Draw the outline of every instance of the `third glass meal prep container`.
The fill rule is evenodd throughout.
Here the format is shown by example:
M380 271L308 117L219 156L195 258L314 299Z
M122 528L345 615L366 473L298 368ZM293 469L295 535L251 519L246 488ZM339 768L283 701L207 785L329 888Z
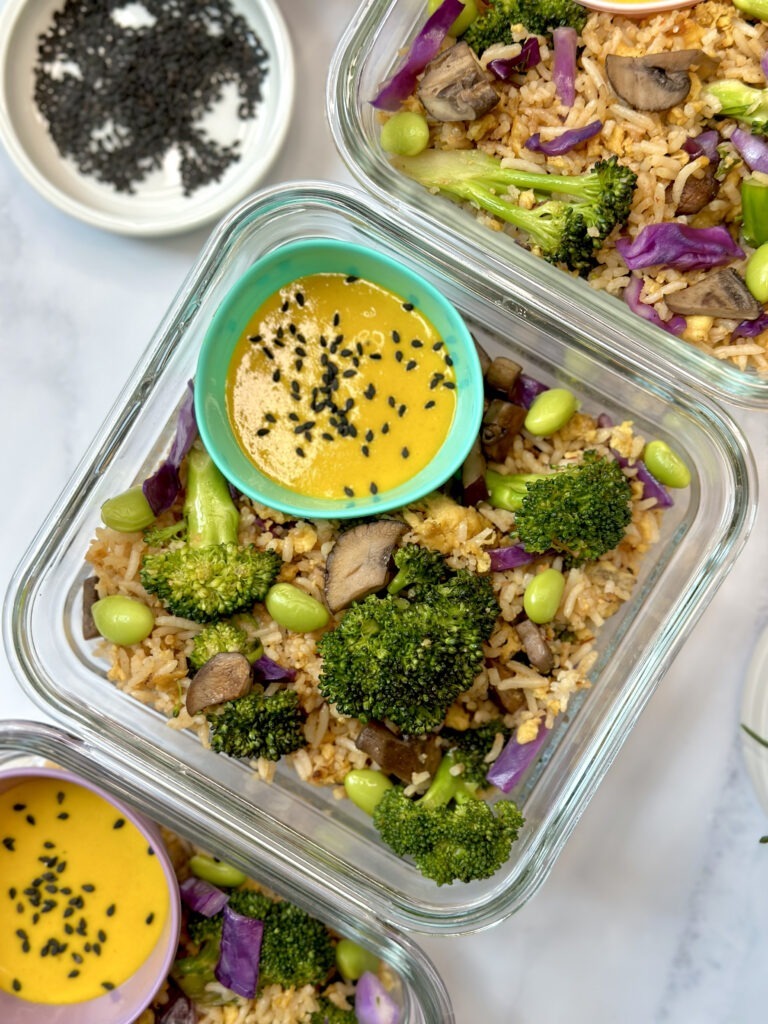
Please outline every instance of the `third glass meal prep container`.
M353 189L310 181L268 190L241 204L216 228L96 439L17 570L6 603L4 625L7 649L23 687L46 712L119 765L134 792L191 820L233 860L264 859L308 887L317 881L337 899L384 924L424 933L459 934L496 923L519 908L539 887L624 739L746 540L756 510L755 471L749 445L725 412L656 368L652 355L616 325L598 325L577 309L572 317L547 307L514 276L502 285L451 245L445 235L420 233L405 224L393 224L391 212ZM659 543L647 553L632 599L601 630L591 689L580 694L555 724L543 752L511 795L521 806L527 822L507 864L493 877L481 882L438 887L381 845L369 820L349 802L303 782L281 765L273 784L262 783L247 766L205 749L195 736L170 729L163 716L112 686L106 679L106 665L81 638L79 621L85 552L105 500L145 477L166 453L206 326L230 286L261 256L297 237L339 238L377 248L422 274L454 303L485 348L518 361L530 376L574 390L584 410L634 422L638 434L668 440L692 468L692 482L667 513Z
M677 378L719 400L750 408L768 409L768 377L743 371L700 350L634 314L622 300L598 290L519 246L505 233L492 231L450 200L433 193L394 169L379 142L380 114L371 104L381 85L393 74L412 40L424 23L427 8L423 0L362 0L334 54L328 78L327 99L329 121L337 149L353 175L378 201L395 209L398 220L407 219L414 230L445 238L445 244L462 252L467 260L482 266L484 275L501 286L508 281L525 290L532 302L587 317L599 329L618 326L654 354L656 366L668 365Z

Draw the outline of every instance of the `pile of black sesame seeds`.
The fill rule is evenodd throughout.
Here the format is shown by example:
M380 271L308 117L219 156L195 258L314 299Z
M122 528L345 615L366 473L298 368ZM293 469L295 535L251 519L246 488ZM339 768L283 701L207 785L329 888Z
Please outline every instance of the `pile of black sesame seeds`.
M224 85L235 84L239 98L238 117L244 121L255 117L270 59L246 19L234 13L228 0L140 0L69 0L55 13L50 29L40 37L34 75L34 99L60 155L73 161L81 173L113 186L118 192L131 193L149 173L160 168L173 146L178 151L180 184L186 197L207 183L219 180L227 168L240 157L238 141L223 144L212 139L202 127L202 119L221 98ZM142 15L132 26L122 15L138 9Z

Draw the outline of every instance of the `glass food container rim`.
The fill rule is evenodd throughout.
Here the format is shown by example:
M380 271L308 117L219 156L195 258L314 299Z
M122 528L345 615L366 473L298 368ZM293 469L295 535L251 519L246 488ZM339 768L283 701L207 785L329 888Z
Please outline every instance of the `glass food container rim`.
M382 23L403 0L361 0L334 52L326 81L326 106L327 118L337 151L358 184L379 203L396 212L398 221L411 230L438 235L470 261L482 263L484 274L499 286L511 280L525 287L533 301L545 305L556 295L572 313L574 309L585 313L603 329L622 324L622 335L643 341L649 353L655 353L655 366L662 372L665 366L692 387L719 403L724 397L734 405L750 409L768 409L768 377L741 371L735 365L718 360L632 312L622 300L586 285L581 279L559 269L520 246L514 248L514 263L495 241L495 234L449 201L429 194L423 187L394 171L383 152L374 153L364 144L356 119L358 107L369 99L358 94L357 72L377 37ZM393 70L401 51L393 49Z
M695 410L695 419L719 453L734 482L720 520L729 524L713 551L709 549L691 588L676 601L644 663L639 667L631 698L623 701L611 730L594 736L579 761L590 771L580 771L565 800L547 818L547 844L540 844L518 877L517 884L493 893L459 921L439 912L415 913L398 895L255 806L248 809L258 832L237 821L224 853L235 859L243 841L283 873L310 883L319 874L358 919L371 915L383 922L424 934L461 934L494 925L521 907L546 877L589 799L661 678L668 663L680 647L745 542L756 514L756 472L753 454L739 428L723 409L663 374L645 350L613 329L590 338L592 324L561 317L572 326L581 350L606 365L619 368L630 385ZM83 505L101 473L107 468L182 336L185 320L198 306L195 291L203 292L232 245L239 225L269 213L312 203L379 228L391 239L393 229L388 211L357 189L328 182L306 181L264 189L239 205L214 230L96 436L14 573L4 603L3 629L9 660L23 688L46 712L121 762L133 777L148 785L168 803L183 804L183 812L205 830L221 803L234 807L239 798L214 780L206 778L204 793L195 779L195 769L154 746L139 758L133 732L121 722L96 723L91 714L61 700L54 705L44 696L46 673L40 674L25 626L39 580L66 529L67 512ZM481 295L488 287L443 239L410 235L398 238L399 249L450 269L453 280ZM507 287L491 292L504 309L517 309Z
M291 897L309 913L328 923L343 917L344 925L333 924L334 928L371 949L393 969L402 982L404 1002L403 1024L455 1024L455 1018L445 983L430 958L411 937L375 918L350 918L350 909L330 896L331 890L320 881L309 887L304 880L289 879L272 866L260 865L258 874L269 879L264 883L276 891L291 892ZM223 851L220 836L199 831L199 824L186 819L179 820L170 804L151 799L126 781L123 762L102 746L63 730L56 725L27 720L12 719L0 722L0 773L7 761L20 757L41 757L101 788L111 796L142 812L148 818L182 834L195 843L222 852L247 873L249 868L237 850Z

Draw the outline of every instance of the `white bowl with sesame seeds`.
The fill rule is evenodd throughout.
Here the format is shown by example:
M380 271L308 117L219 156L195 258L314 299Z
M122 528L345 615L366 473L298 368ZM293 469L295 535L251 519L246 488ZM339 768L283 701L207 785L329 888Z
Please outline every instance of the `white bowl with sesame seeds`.
M0 869L3 879L1 915L7 926L0 933L0 1019L6 1024L90 1024L133 1024L164 983L177 949L180 926L180 899L175 872L156 826L87 780L52 766L23 766L0 772Z
M295 67L289 34L276 0L216 0L211 6L169 0L151 13L139 2L130 0L120 7L81 4L81 0L8 0L0 11L0 140L17 169L44 198L66 213L98 228L133 236L164 236L191 230L214 221L254 189L268 171L284 142L293 110Z

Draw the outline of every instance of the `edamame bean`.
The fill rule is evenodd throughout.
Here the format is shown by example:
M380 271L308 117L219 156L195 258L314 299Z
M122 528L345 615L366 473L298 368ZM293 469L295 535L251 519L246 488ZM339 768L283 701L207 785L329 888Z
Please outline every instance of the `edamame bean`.
M377 972L379 965L379 959L375 954L347 938L341 938L337 944L336 949L336 966L343 977L347 982L357 981L366 971Z
M555 569L549 568L536 575L526 588L523 598L523 605L526 614L531 621L538 624L543 624L551 621L556 615L565 588L565 579L562 573Z
M750 292L759 302L764 303L768 302L768 243L763 243L750 255L745 268L745 282Z
M415 156L422 152L426 147L429 141L429 128L426 120L423 115L415 112L404 111L395 114L382 126L380 137L381 147L386 151L397 155L408 156Z
M93 620L97 630L106 640L119 645L131 645L141 642L151 633L154 626L154 616L150 608L139 600L119 595L111 595L94 602L91 609Z
M326 625L330 617L329 612L321 602L294 585L289 583L279 583L272 586L266 595L265 604L267 610L277 624L295 632L311 632Z
M353 803L368 814L372 815L376 807L387 790L392 788L392 783L388 777L381 772L374 769L353 769L344 777L344 787L348 797Z
M214 885L222 887L236 887L244 884L247 876L237 868L218 859L202 854L194 854L189 861L189 867L195 876Z
M475 0L464 0L464 10L451 25L448 31L451 36L457 38L463 34L469 26L476 18L478 14L478 10ZM444 0L428 0L428 11L430 15L436 11L441 5Z
M524 422L525 429L535 436L548 436L563 428L567 424L578 408L578 402L575 396L568 390L561 388L551 388L537 395L529 409Z
M150 525L156 518L140 486L136 486L104 502L100 509L102 520L107 527L122 532L135 532L143 529Z
M665 486L673 488L684 488L690 485L691 476L689 468L678 454L665 442L661 440L655 440L646 444L643 454L643 460L648 470L657 481Z

